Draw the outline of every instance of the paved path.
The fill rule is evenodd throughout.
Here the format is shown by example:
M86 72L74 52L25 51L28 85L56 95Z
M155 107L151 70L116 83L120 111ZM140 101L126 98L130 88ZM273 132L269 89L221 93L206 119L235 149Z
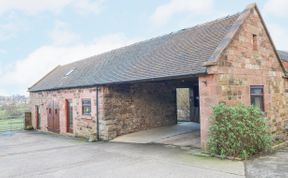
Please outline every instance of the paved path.
M37 177L74 177L127 178L176 178L207 177L211 178L217 177L221 178L226 177L244 177L244 166L242 162L206 158L193 155L196 150L183 150L174 147L154 144L136 144L108 143L104 142L90 143L77 139L61 136L41 133L40 132L18 132L14 134L0 134L0 177L25 177L30 178Z
M264 178L288 178L288 148L285 148L278 151L274 154L267 156L265 156L249 161L246 162L246 176L249 178L259 177Z

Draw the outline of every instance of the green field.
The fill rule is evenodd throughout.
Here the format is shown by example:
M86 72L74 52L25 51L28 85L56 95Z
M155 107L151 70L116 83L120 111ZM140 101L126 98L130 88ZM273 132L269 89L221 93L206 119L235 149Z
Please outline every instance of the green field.
M4 118L6 114L6 111L4 109L0 108L0 118Z
M28 110L28 109L27 105L21 104L23 105L8 105L0 107L0 132L12 130L20 130L24 128L24 112Z
M4 131L15 130L22 130L24 127L24 118L19 118L15 119L0 119L0 132Z

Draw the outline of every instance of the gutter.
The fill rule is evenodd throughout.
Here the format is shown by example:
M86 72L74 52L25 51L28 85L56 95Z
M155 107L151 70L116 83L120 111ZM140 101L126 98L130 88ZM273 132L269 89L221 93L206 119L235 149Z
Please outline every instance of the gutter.
M97 140L101 139L100 138L99 129L99 88L97 85L96 90L96 130L97 134L96 132L97 136Z

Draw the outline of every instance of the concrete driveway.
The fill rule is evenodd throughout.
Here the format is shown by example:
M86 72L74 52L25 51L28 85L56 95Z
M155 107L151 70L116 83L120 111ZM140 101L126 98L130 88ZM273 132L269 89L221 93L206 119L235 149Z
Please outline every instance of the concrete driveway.
M200 125L199 123L189 122L180 122L176 125L155 128L141 131L117 137L116 138L112 140L112 142L133 143L155 143L172 145L184 147L200 148L201 147L200 140Z
M0 134L0 177L58 177L79 177L124 178L154 178L165 178L218 177L244 177L244 166L242 162L223 160L201 157L192 155L199 150L182 150L177 147L153 144L131 144L103 142L91 143L82 140L56 135L42 133L34 131L20 132L9 134Z
M251 178L257 177L266 178L288 178L288 148L284 148L271 155L265 156L249 161L246 162L246 177Z

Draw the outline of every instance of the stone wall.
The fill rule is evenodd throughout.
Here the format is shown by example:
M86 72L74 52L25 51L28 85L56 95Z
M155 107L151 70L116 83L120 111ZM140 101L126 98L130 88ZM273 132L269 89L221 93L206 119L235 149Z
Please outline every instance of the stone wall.
M102 139L111 139L117 136L133 132L147 129L156 127L172 125L177 123L176 104L176 89L169 84L161 83L142 83L144 84L122 85L116 85L103 88L103 114L101 119L100 130L101 135Z
M283 78L283 72L264 27L256 10L253 10L240 29L228 47L222 55L216 65L208 67L208 71L209 75L205 76L199 77L201 119L201 142L204 149L206 145L208 126L209 124L208 119L212 111L212 106L220 102L224 102L230 105L241 103L248 105L250 105L250 85L264 85L264 95L265 111L271 127L271 131L277 135L282 135L285 125L288 121L288 90L287 79ZM257 50L253 50L253 34L257 35Z
M109 140L118 136L133 132L151 128L176 124L177 122L176 89L169 84L161 83L147 83L145 84L139 84L129 85L131 84L107 86L100 87L99 94L99 126L100 138L104 140ZM36 121L35 106L38 105L40 110L41 126L40 130L47 131L47 108L50 102L54 101L60 106L59 110L60 122L60 134L65 134L89 138L92 135L96 135L96 88L86 88L84 89L73 89L50 91L36 92L30 93L30 103L32 115L32 124L35 129L36 127ZM72 99L73 105L73 114L74 118L73 123L73 134L67 133L65 99ZM82 104L81 100L85 98L91 98L91 116L82 115Z
M71 135L72 134L65 132L67 131L66 124L67 124L66 120L66 116L65 99L72 99L73 105L73 114L74 118L73 123L73 128L74 132L72 135L78 136L83 137L88 137L96 133L96 124L95 120L96 116L96 88L86 88L84 89L68 89L64 90L50 91L36 92L30 93L30 103L32 115L32 123L34 128L36 128L35 105L38 105L40 110L41 126L40 130L44 131L48 131L47 128L47 108L49 103L53 101L59 105L60 127L60 134L67 134ZM91 99L91 116L82 115L82 99L89 98ZM100 110L102 105L101 100L99 100ZM100 99L102 97L100 91Z

